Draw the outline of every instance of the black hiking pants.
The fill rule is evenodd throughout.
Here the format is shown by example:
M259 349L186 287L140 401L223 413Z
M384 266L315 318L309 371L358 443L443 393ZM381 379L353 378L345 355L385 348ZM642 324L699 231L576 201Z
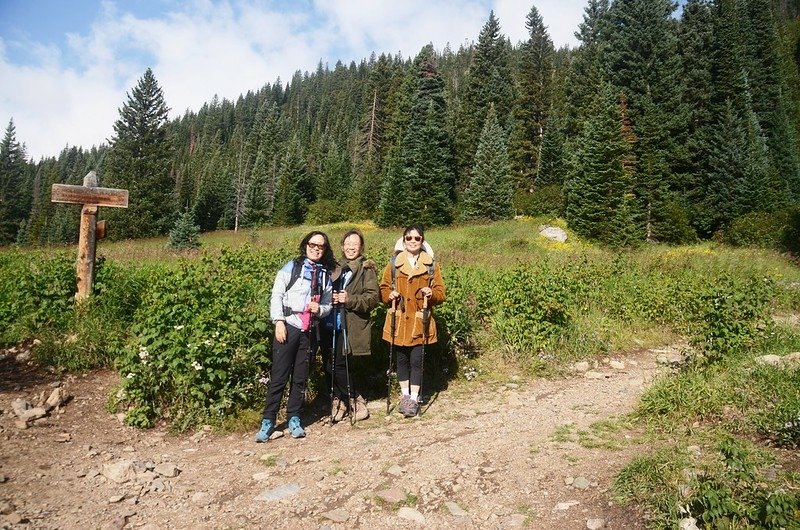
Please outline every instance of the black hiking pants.
M299 416L304 400L309 371L310 360L309 349L312 332L304 332L286 323L287 337L285 343L279 343L277 339L273 339L273 353L270 378L263 418L268 419L275 423L284 390L291 375L291 385L287 405L287 418L294 416Z

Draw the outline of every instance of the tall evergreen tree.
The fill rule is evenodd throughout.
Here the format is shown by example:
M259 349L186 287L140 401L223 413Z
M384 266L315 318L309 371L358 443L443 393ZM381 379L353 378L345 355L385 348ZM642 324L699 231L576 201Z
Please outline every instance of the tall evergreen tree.
M109 212L113 228L112 234L116 237L144 237L165 234L171 229L176 212L176 204L173 181L170 171L172 152L166 125L169 110L165 103L162 91L152 71L149 67L137 84L128 95L128 99L120 110L120 117L114 125L114 130L104 175L105 185L129 189L129 207L127 211Z
M502 35L499 22L492 11L487 22L482 27L470 66L466 78L466 85L461 103L461 112L456 140L459 179L464 179L472 169L476 148L490 104L494 104L501 127L507 132L511 130L514 99L514 83L511 59L511 47L506 37Z
M295 225L303 222L309 204L313 198L310 194L313 188L306 164L298 138L296 136L291 142L280 166L273 218L273 223L277 225Z
M461 209L463 218L469 220L483 219L488 220L510 219L513 215L513 194L514 190L512 172L503 131L499 126L493 105L489 110L476 153L474 169L462 197Z
M538 174L544 132L551 103L551 94L553 78L553 65L554 47L542 18L534 5L525 19L529 37L522 45L520 52L517 101L514 110L514 130L511 139L511 149L517 189L531 191Z
M800 156L790 119L788 91L784 81L781 53L781 43L775 20L772 14L769 0L742 0L744 13L741 18L740 28L747 52L748 60L745 65L752 98L752 106L764 134L773 164L785 181L792 197L800 202Z
M401 145L391 155L381 197L377 222L383 226L395 226L417 222L427 226L446 224L452 220L455 178L452 142L445 127L446 115L446 104L444 96L444 84L437 67L437 57L432 45L426 45L415 59L415 82L410 86L414 91L412 96L410 121L405 131Z
M608 85L595 98L594 111L589 116L575 144L576 148L564 188L566 203L566 218L571 228L584 237L604 242L615 241L613 229L623 226L628 234L630 224L635 224L637 215L629 199L625 202L627 218L622 218L617 212L628 194L634 191L630 176L630 168L626 167L632 152L630 142L623 137L623 118L619 104L613 96L614 89Z
M18 231L29 213L30 205L30 195L26 191L26 176L28 172L25 150L16 139L16 130L12 118L7 127L0 148L0 245L16 242Z

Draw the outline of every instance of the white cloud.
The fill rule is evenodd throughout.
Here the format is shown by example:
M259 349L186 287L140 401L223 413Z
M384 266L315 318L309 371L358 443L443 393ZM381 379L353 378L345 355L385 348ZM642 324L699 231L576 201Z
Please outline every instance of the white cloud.
M28 52L37 62L26 65L12 64L0 35L0 121L14 117L18 141L26 143L30 157L55 156L66 144L87 147L103 143L111 136L119 108L147 67L152 68L174 117L188 109L196 111L214 95L232 100L248 90L256 90L280 77L285 84L296 70L314 71L319 60L331 66L340 58L345 64L367 58L372 51L414 57L425 44L432 42L439 51L449 42L453 49L475 40L493 7L504 32L515 44L527 38L524 20L531 7L530 0L423 0L387 1L353 0L314 0L312 12L309 3L266 3L260 0L193 0L154 19L128 13L136 4L104 2L99 17L91 22L88 33L67 35L65 50L30 42ZM574 44L573 34L582 15L584 0L543 0L535 2L556 45Z

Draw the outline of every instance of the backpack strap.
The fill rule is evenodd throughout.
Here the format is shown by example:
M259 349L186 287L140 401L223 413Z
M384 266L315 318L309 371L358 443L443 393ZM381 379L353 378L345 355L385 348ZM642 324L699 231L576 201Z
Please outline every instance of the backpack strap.
M303 260L297 258L293 260L293 265L289 281L286 288L288 292L300 276L302 272L303 264Z

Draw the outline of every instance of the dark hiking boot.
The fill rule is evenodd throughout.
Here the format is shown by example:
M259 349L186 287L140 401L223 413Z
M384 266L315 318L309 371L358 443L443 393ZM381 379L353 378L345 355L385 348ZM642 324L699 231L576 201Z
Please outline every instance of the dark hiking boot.
M417 416L419 411L419 403L415 400L408 396L408 402L405 410L402 414L407 418Z
M274 426L272 420L266 419L262 419L261 426L260 430L256 433L255 441L259 443L268 442L269 438L272 433Z
M404 416L408 417L408 413L410 409L411 404L411 400L410 396L402 395L398 407L398 412Z

